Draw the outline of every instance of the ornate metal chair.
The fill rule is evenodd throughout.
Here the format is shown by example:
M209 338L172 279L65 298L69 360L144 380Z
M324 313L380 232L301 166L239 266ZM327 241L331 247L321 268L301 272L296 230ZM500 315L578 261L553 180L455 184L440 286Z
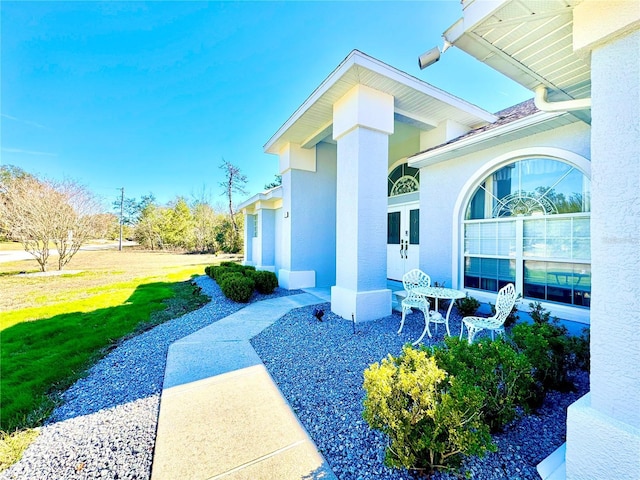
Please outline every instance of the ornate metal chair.
M516 292L513 284L509 283L502 288L498 293L495 306L496 312L494 316L488 318L472 316L462 318L460 340L462 338L465 325L468 331L468 343L472 343L477 333L485 329L491 331L491 338L494 339L494 332L498 332L501 337L504 333L504 323L511 311L516 301Z
M429 312L430 304L425 296L417 294L414 290L417 287L429 287L431 283L430 276L418 269L413 269L403 275L402 283L407 294L401 303L402 309L402 317L400 327L397 333L401 333L404 325L406 314L413 308L421 310L424 314L426 326L429 320Z

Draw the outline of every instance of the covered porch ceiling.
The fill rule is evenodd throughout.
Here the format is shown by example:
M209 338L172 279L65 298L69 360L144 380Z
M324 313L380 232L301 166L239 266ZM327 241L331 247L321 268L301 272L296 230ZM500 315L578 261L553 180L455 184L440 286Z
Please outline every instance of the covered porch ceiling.
M271 138L264 146L265 153L278 154L287 143L299 144L304 148L310 148L325 139L332 139L333 113L333 105L358 83L389 94L394 97L394 112L396 125L402 125L398 130L406 131L405 126L425 131L432 129L445 120L452 120L473 128L486 123L495 121L496 117L482 109L396 69L355 49L323 82Z
M450 27L443 35L447 41L529 89L533 90L540 85L547 87L549 100L554 101L589 98L591 94L590 63L573 49L573 9L583 0L499 0L495 1L463 0L463 18Z

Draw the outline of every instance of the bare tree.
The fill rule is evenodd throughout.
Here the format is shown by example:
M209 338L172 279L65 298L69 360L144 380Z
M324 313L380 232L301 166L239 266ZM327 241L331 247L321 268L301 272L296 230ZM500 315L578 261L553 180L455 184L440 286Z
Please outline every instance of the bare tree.
M237 222L236 223L233 201L233 193L237 193L245 196L247 193L243 186L248 182L246 176L242 173L238 167L223 159L223 163L220 167L225 172L225 180L219 184L225 189L223 194L227 196L228 204L229 218L235 235L239 234Z
M0 203L1 221L11 237L21 242L27 252L34 256L42 271L46 271L50 253L50 246L52 242L58 251L58 266L60 270L67 264L86 240L92 237L97 227L96 215L99 211L100 204L87 189L74 181L68 180L59 183L40 180L32 176L4 178L1 187L2 200Z

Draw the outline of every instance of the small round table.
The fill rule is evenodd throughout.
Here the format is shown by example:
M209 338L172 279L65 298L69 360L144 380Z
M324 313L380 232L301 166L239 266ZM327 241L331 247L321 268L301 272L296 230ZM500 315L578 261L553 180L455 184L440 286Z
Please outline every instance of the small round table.
M416 287L413 291L417 294L426 297L435 299L435 311L438 312L438 303L439 299L448 299L450 300L447 312L445 318L429 315L428 321L425 317L425 328L419 338L412 345L416 345L421 341L426 333L431 337L429 323L445 323L447 334L450 337L449 320L450 313L455 299L464 298L465 296L465 292L455 289L440 287Z

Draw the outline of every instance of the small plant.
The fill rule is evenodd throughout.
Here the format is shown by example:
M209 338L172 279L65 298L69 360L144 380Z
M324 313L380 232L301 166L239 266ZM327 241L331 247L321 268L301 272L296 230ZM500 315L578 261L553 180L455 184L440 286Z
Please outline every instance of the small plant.
M530 315L532 319L536 324L549 323L551 319L550 312L543 307L540 302L533 302L529 303L530 311ZM557 318L554 317L554 321L557 321Z
M445 344L433 348L433 355L439 367L446 371L460 382L464 382L471 386L476 385L484 394L484 402L481 410L484 422L489 426L492 432L500 431L503 427L515 418L517 414L516 406L526 405L534 381L531 372L531 364L525 355L517 352L507 343L501 339L493 341L486 339L470 344L465 340L461 341L455 337L445 338Z
M405 346L400 356L394 357L390 355L381 362L371 365L364 373L364 388L366 392L363 415L370 427L381 431L389 437L390 443L386 450L385 464L392 467L402 467L429 474L438 469L452 469L459 466L463 455L475 455L482 456L488 451L495 451L495 446L491 441L488 426L482 422L480 413L485 397L479 388L460 381L437 366L435 359L425 351Z
M227 274L223 277L220 283L220 287L224 295L228 298L236 302L247 303L253 294L253 290L255 285L253 279L246 277L241 273L237 272Z
M458 311L463 317L472 316L475 314L481 303L475 298L468 295L468 292L465 297L456 300L455 304Z
M278 281L276 276L273 272L267 271L254 271L251 275L255 283L255 287L257 291L263 294L271 294L278 286Z
M315 308L313 312L313 316L319 321L322 321L322 317L324 316L324 310Z

